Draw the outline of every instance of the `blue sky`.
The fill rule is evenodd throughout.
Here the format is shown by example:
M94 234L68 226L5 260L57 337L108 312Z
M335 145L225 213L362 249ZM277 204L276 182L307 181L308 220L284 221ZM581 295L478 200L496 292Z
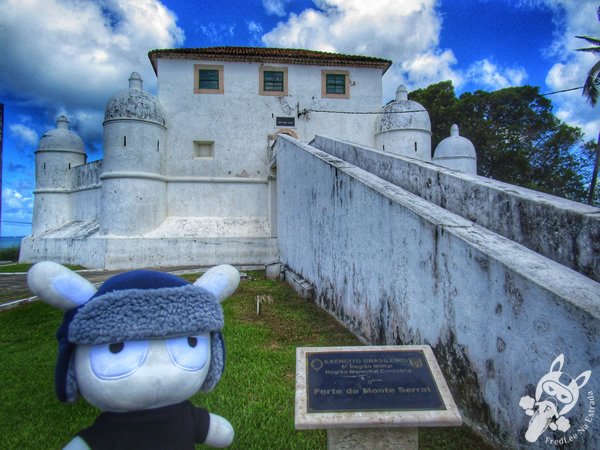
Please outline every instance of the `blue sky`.
M127 87L127 77L136 70L143 76L145 89L156 93L156 80L147 57L148 50L159 48L219 46L223 45L289 47L384 57L395 62L383 79L384 102L390 100L398 84L405 83L410 90L451 79L458 93L480 89L488 91L526 84L539 86L542 93L582 86L588 69L596 61L592 56L573 50L586 45L574 35L600 36L600 24L596 17L597 2L589 0L252 0L219 1L195 0L0 0L0 101L5 107L2 206L2 236L29 235L34 185L34 152L41 134L55 126L55 119L60 113L68 116L73 130L84 139L89 162L102 157L102 125L104 104L112 94ZM551 95L556 115L569 124L581 127L589 139L595 138L600 126L599 109L592 109L578 91Z

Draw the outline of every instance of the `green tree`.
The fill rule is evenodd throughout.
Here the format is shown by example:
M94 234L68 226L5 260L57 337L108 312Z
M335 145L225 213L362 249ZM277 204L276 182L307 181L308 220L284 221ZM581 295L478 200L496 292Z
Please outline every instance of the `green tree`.
M476 148L478 160L478 173L484 176L579 201L584 201L586 192L582 176L583 165L586 160L579 157L583 150L583 133L579 128L568 126L553 115L551 101L540 94L537 87L527 86L507 88L492 92L478 91L471 93L463 93L458 99L454 94L454 89L451 82L445 81L411 93L410 98L422 104L430 113L432 120L432 143L433 149L444 138L448 136L450 125L455 122L459 125L461 135L471 140Z
M432 127L432 150L445 138L449 136L450 128L454 122L452 121L456 114L457 100L454 87L451 81L444 81L439 83L431 85L425 89L421 89L414 91L409 94L411 100L416 100L427 108L430 116Z

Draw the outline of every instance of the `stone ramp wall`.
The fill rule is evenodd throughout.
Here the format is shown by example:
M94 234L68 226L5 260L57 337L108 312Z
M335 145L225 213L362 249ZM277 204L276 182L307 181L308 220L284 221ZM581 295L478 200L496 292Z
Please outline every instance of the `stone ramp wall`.
M541 254L600 282L600 209L494 180L454 171L432 164L383 152L362 146L317 135L312 145L334 156L356 165L429 201L521 244Z
M533 395L536 384L559 354L565 354L567 371L574 376L586 370L600 374L600 289L598 283L485 228L433 204L349 163L283 135L277 140L276 149L278 204L287 206L278 208L278 243L281 263L313 285L317 302L366 342L373 344L428 344L432 346L466 422L500 446L508 448L537 448L525 441L524 435L530 418L518 404L522 396ZM600 416L577 441L583 448L589 448L600 433ZM588 410L584 394L569 416L573 424L583 425ZM593 377L583 390L600 393L599 377Z

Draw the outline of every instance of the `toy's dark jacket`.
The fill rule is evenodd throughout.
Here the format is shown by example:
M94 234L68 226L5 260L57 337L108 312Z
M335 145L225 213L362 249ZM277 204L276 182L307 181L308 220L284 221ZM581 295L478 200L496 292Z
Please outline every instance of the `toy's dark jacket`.
M174 450L195 449L195 443L203 443L207 437L210 421L210 416L207 410L193 406L191 402L185 401L178 404L155 409L122 413L103 412L96 420L93 425L77 433L92 450L114 449Z

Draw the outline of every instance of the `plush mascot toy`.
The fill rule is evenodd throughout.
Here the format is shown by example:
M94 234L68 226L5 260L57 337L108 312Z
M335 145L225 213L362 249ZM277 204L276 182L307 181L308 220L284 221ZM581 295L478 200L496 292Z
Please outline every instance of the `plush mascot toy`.
M31 290L45 302L66 312L57 334L59 349L55 375L57 397L64 402L73 402L81 395L102 412L93 425L80 431L65 449L193 449L196 442L222 448L231 445L234 434L231 424L224 418L192 405L188 398L200 390L209 391L216 385L224 369L225 353L221 330L224 324L221 302L235 291L239 283L239 273L231 266L217 266L208 271L193 284L175 276L155 271L139 270L123 273L110 278L97 290L85 279L61 265L49 261L33 265L28 274L28 283Z

